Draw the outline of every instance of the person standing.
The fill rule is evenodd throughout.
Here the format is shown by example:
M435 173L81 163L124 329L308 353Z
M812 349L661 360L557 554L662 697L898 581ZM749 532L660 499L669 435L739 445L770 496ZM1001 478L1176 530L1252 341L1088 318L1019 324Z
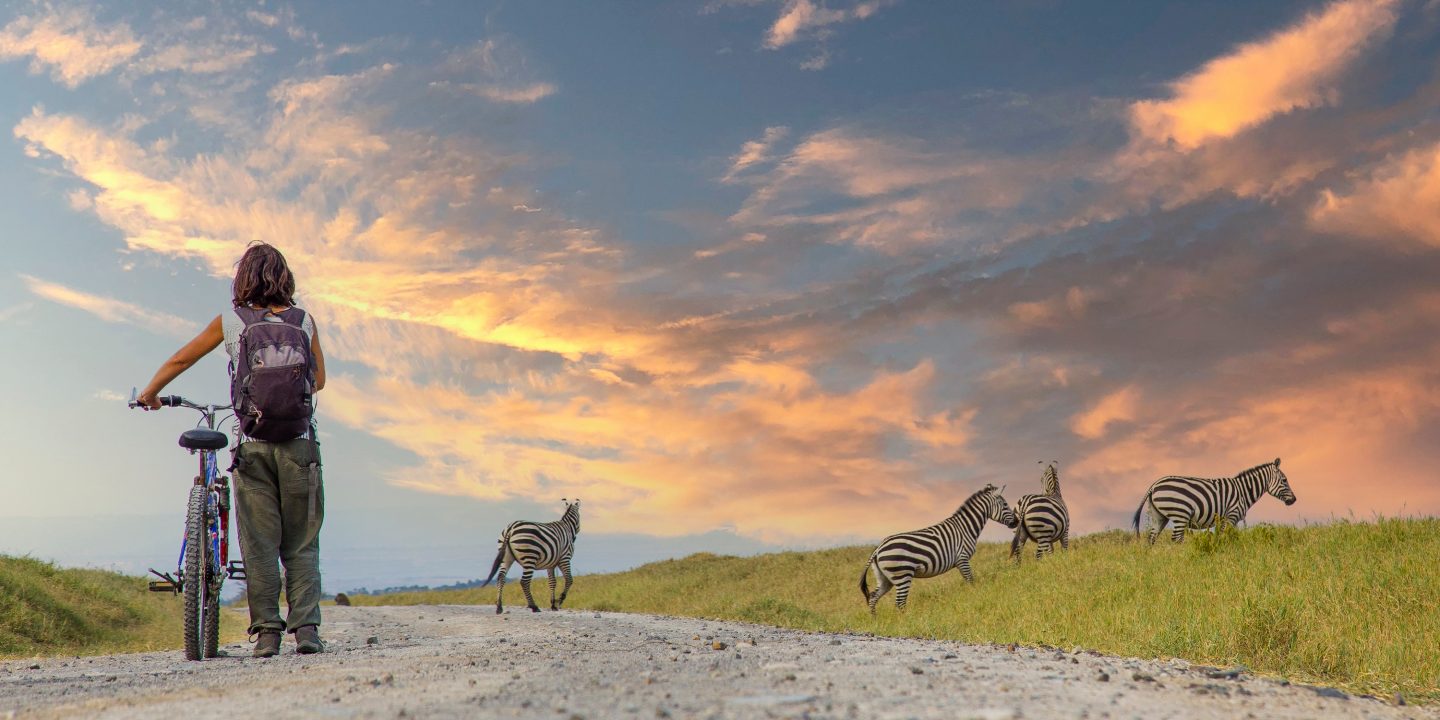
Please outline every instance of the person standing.
M239 538L246 568L246 587L250 618L249 633L255 640L254 657L272 657L280 652L282 634L288 629L295 637L297 653L322 653L325 646L319 635L321 584L319 561L319 534L324 512L321 461L314 423L314 394L325 387L324 357L313 316L294 305L296 282L282 253L270 244L254 243L241 255L233 282L231 306L162 365L137 399L147 409L158 409L163 388L222 343L230 357L231 397L236 416L236 443L232 450ZM278 606L282 587L280 565L284 568L283 586L288 604L288 614L282 619Z

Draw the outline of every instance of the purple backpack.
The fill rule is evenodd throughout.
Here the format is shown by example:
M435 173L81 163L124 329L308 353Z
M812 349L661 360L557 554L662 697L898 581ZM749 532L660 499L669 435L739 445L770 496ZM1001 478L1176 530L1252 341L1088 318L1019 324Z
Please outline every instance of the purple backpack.
M245 325L238 339L235 359L232 363L232 403L243 434L250 438L273 442L287 441L305 435L310 429L313 412L314 364L310 339L302 328L306 312L293 307L279 313L236 306L235 311Z

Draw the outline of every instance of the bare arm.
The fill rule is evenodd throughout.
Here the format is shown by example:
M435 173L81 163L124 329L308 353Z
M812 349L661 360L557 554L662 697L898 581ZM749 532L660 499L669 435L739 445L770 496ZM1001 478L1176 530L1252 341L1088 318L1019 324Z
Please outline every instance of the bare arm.
M318 327L315 327L312 338L312 354L314 359L315 369L315 389L317 392L325 387L326 381L326 376L324 356L321 346Z
M157 370L154 376L138 397L138 402L149 409L157 409L161 407L158 396L164 387L214 349L224 340L221 318L217 315L213 321L193 339L181 348Z

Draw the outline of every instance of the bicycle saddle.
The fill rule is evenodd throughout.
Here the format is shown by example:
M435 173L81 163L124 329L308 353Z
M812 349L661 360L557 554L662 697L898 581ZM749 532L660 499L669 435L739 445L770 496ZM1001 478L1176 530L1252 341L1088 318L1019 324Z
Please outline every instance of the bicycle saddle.
M229 439L224 433L202 428L195 428L183 432L179 439L179 446L193 450L220 450L229 446Z

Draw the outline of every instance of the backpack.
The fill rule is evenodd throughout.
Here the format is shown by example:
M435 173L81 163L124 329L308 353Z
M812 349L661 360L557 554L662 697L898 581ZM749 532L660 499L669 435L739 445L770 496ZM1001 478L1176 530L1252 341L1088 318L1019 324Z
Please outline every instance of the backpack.
M305 435L310 429L313 412L314 364L310 339L302 328L306 312L293 306L279 313L236 306L234 310L245 324L236 344L236 355L231 364L231 400L242 434L253 439L275 442L291 440Z

